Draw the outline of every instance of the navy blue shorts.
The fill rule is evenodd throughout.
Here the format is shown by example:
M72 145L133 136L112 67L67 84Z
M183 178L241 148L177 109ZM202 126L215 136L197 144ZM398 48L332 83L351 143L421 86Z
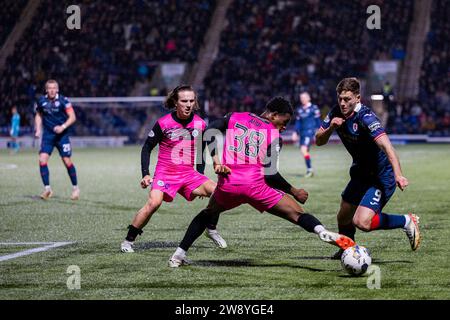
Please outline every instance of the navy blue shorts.
M300 136L300 148L301 146L305 146L309 148L314 142L314 132L305 132L307 133L302 133Z
M343 200L356 206L363 206L372 209L375 213L380 213L382 209L387 203L394 193L396 188L396 182L392 168L387 169L382 173L377 175L363 172L357 167L352 167L350 171L351 179L344 190L341 195Z
M66 133L64 134L44 134L42 139L41 146L39 153L48 153L50 156L55 146L57 148L61 157L71 157L72 151L69 135Z

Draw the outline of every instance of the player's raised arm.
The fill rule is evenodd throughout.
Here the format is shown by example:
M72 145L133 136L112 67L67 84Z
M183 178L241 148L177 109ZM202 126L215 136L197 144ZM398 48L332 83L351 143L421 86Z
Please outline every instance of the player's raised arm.
M146 188L150 185L152 181L149 170L151 152L156 145L162 140L163 134L158 121L156 123L150 132L142 148L141 153L141 167L142 179L140 183L142 188Z
M280 190L293 196L297 201L301 203L305 203L308 197L308 193L303 189L298 189L294 187L287 181L282 176L278 171L279 155L282 145L282 140L280 139L272 144L268 146L266 163L264 166L265 170L264 177L267 184L271 187Z
M382 134L384 135L379 136L375 141L378 146L384 151L388 159L392 166L394 173L397 186L403 191L408 185L408 182L407 178L403 176L399 159L394 148L391 143L389 138L386 134Z

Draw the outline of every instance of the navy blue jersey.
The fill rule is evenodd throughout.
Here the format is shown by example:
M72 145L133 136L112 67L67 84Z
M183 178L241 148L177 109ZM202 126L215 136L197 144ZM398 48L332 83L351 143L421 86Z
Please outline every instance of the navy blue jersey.
M296 109L296 119L295 126L296 130L299 135L310 134L310 133L314 134L315 130L319 128L321 123L320 115L320 111L317 105L311 104L305 108L301 106Z
M53 128L58 125L62 125L68 118L67 111L72 109L72 105L67 98L59 94L57 94L54 100L49 99L47 95L41 97L36 101L35 106L35 112L39 112L41 115L43 120L44 134L49 133L53 134Z
M371 109L359 103L355 108L354 112L347 118L344 117L340 110L339 106L335 106L328 114L321 124L321 129L328 129L333 118L338 117L345 119L344 123L340 128L336 129L337 133L347 150L351 155L353 159L353 165L356 165L358 168L363 169L366 174L380 174L393 169L385 153L376 145L375 141L382 136L386 134L378 118Z

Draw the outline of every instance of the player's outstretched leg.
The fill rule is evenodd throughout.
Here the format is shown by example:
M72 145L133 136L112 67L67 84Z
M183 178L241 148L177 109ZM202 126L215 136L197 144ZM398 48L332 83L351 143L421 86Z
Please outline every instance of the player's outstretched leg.
M175 268L181 266L190 264L190 261L186 257L188 249L190 248L195 241L205 230L208 224L211 220L211 216L215 216L218 215L225 210L215 201L214 197L212 197L209 202L207 208L203 210L193 219L186 232L179 246L171 257L168 262L169 267Z
M138 212L134 218L132 224L128 226L128 230L127 235L125 239L121 244L121 252L126 253L134 253L134 243L137 236L142 234L143 232L142 228L147 224L154 212L156 212L161 205L163 200L164 193L159 190L152 190L149 195L149 198L147 202Z
M338 214L337 213L338 232L354 240L355 240L356 227L353 224L352 220L356 210L357 206L351 204L343 200L341 200L340 208ZM336 260L340 259L344 250L340 249L333 255L332 255L331 259Z
M41 178L44 186L44 190L41 195L40 194L41 199L46 200L50 198L53 194L52 190L50 186L50 179L49 175L48 162L50 155L46 153L40 153L39 158L39 162Z
M78 200L80 196L80 190L77 183L77 176L76 169L70 157L63 157L62 159L66 168L72 184L73 190L72 188L71 200Z
M217 229L217 226L220 214L211 214L209 217L209 221L204 232L204 234L207 238L211 239L216 246L223 249L228 247L226 242L219 233ZM216 183L212 180L208 180L200 186L194 190L193 190L192 194L199 197L210 197L214 191L216 187Z
M269 213L276 215L298 225L307 231L318 235L321 240L328 243L339 247L339 248L344 250L356 244L350 237L327 230L318 219L309 213L305 213L299 204L292 198L288 195L285 194L283 197L275 206L268 210Z
M381 213L377 213L368 207L359 206L353 219L354 225L363 231L368 232L378 230L403 229L408 237L412 251L415 250L419 247L421 239L421 234L419 228L419 217L413 214L401 215Z

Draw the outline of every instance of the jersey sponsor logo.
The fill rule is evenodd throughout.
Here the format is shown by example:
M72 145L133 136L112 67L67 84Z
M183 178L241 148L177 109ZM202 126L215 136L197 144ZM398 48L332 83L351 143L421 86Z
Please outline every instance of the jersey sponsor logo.
M381 128L381 126L380 122L376 121L372 123L368 126L368 127L371 132L373 132L380 128Z
M154 131L152 130L151 130L148 135L150 137L154 137L155 135Z
M167 132L167 137L171 140L178 140L187 139L187 140L191 139L191 134L193 137L193 128L180 128L176 129L169 129ZM198 132L197 130L197 134L198 136Z

